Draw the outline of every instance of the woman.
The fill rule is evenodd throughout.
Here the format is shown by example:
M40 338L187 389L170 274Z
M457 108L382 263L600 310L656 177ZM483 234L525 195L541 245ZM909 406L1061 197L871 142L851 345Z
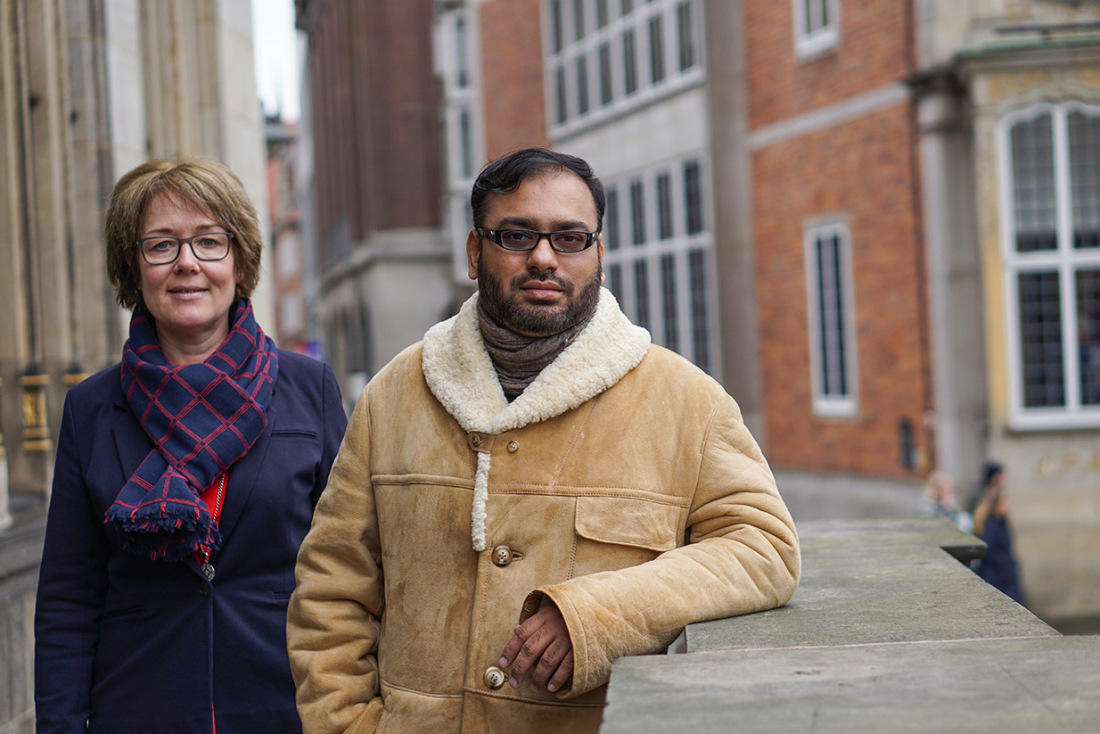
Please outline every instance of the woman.
M980 498L974 513L974 533L986 542L986 552L977 563L976 571L981 578L1020 604L1024 602L1018 576L1017 564L1013 548L1012 533L1008 515L1009 505L1004 483L1004 471L1002 466L995 462L986 462L982 470Z
M121 362L72 388L65 401L39 584L35 624L37 732L175 733L300 732L285 644L285 620L296 555L347 423L333 373L324 363L276 349L254 320L249 297L258 279L262 242L255 211L238 179L218 162L151 161L126 174L115 187L106 216L107 263L119 304L134 310Z

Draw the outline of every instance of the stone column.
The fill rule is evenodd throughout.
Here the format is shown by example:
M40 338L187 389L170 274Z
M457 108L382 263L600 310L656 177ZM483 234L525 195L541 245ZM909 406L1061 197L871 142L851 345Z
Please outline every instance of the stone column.
M3 381L0 377L0 531L12 525L12 518L9 506L9 482L7 458L2 432L3 422L3 405L2 401L3 393Z
M980 262L973 171L972 131L966 92L951 68L935 68L909 81L917 100L930 331L934 393L934 412L931 417L937 466L965 484L977 476L985 450L986 402L984 337Z

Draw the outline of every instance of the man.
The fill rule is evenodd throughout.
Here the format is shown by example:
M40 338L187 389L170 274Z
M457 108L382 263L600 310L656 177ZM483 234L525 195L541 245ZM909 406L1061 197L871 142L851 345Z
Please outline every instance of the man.
M299 559L288 627L289 650L305 732L559 732L596 731L612 662L618 657L664 651L687 623L766 609L786 603L797 585L800 564L796 532L760 450L744 427L737 406L719 385L684 359L651 343L648 332L631 324L601 284L603 189L584 160L554 152L530 148L510 154L486 166L475 183L471 200L475 226L467 240L469 272L480 288L455 317L436 326L374 377L359 399Z

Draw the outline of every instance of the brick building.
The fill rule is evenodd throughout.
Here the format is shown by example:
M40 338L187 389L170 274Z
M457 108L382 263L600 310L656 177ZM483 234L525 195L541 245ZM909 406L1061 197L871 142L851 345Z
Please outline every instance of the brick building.
M933 410L929 365L915 116L904 80L913 72L911 2L844 3L838 20L823 13L820 28L802 32L811 21L796 22L807 7L831 8L834 3L793 4L750 0L744 3L745 41L756 273L764 413L770 460L780 468L905 479L923 474L935 458L926 420Z
M370 375L454 308L450 250L443 233L442 161L438 89L431 56L432 6L428 1L394 3L380 0L296 0L297 24L307 35L307 70L304 87L303 123L311 140L312 160L305 165L306 186L313 193L308 235L316 245L315 261L319 282L319 328L347 401L352 402Z

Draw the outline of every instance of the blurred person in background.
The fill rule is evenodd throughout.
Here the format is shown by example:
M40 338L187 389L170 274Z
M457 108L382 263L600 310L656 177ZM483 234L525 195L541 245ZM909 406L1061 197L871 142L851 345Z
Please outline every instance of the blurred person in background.
M134 310L121 362L74 386L65 400L39 583L35 621L35 688L38 734L105 732L112 734L284 733L301 731L285 646L286 607L293 588L293 566L344 431L346 419L334 374L324 363L277 349L255 321L249 297L259 279L262 239L255 211L239 179L222 164L206 160L158 161L145 163L123 176L114 189L106 217L107 265L119 305Z
M1014 552L1012 534L1008 516L1009 505L1005 484L1005 475L1002 465L991 461L985 464L982 471L982 480L977 504L974 513L974 533L987 544L985 555L977 562L976 571L979 576L1017 602L1022 604L1022 595L1018 578L1017 564Z
M955 482L949 474L941 470L934 470L928 475L918 509L918 514L923 517L941 517L948 520L965 532L971 532L973 525L971 515L959 507L955 490Z

